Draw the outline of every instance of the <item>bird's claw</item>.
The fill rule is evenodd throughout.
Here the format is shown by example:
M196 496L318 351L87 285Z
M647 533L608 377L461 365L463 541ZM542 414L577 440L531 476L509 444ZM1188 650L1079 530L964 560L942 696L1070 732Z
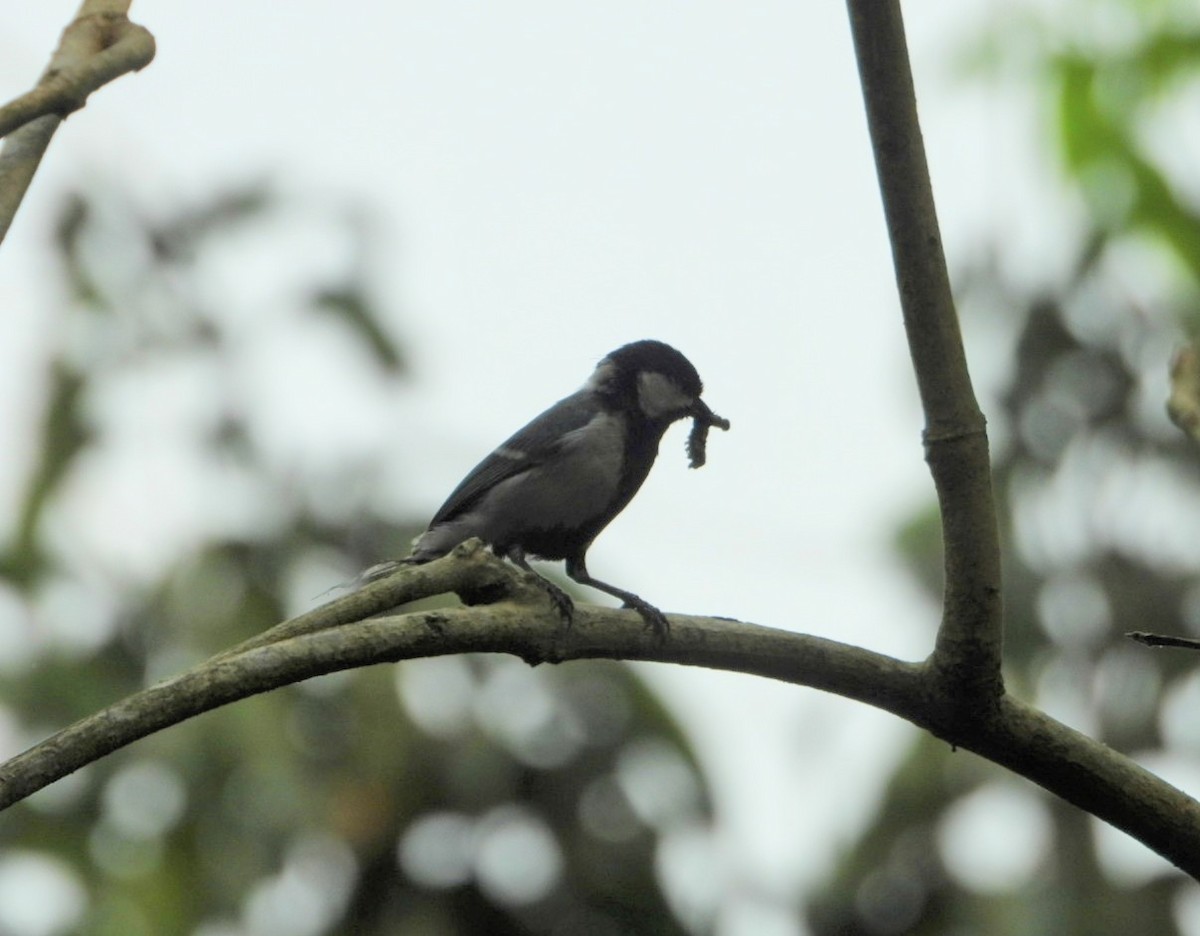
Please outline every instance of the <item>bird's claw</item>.
M625 601L624 607L634 610L641 616L647 629L653 632L660 642L665 640L669 633L670 625L664 613L657 608L639 599L635 601Z
M545 591L561 616L563 629L570 629L573 623L575 607L573 600L566 592L553 583L534 573L533 577L535 582Z

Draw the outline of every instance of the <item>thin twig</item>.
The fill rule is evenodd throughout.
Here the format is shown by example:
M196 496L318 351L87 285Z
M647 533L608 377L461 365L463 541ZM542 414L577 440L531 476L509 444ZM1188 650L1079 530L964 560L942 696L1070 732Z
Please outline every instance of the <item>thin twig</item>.
M83 106L93 91L123 74L144 68L155 55L155 41L147 30L129 22L126 16L131 0L84 0L75 18L64 31L58 48L36 88L0 109L0 136L6 137L0 156L0 243L4 239L52 137L66 114Z
M993 500L985 421L974 396L949 281L918 118L899 0L847 0L875 161L884 206L907 338L926 421L925 444L941 512L945 560L945 590L943 616L932 660L937 676L954 684L961 711L971 718L994 703L1003 693L1001 670L1002 619L1000 551L997 518Z
M1190 638L1168 635L1163 635L1146 632L1127 632L1125 636L1146 646L1158 648L1164 647L1181 648L1193 650L1200 650L1200 640Z
M403 567L404 575L392 575L361 587L353 587L352 591L311 611L276 625L217 655L216 659L224 659L270 644L361 620L427 597L465 590L500 589L510 591L516 586L513 576L506 573L507 567L477 560L485 547L476 540L469 540L445 556L427 563Z
M50 114L63 117L83 107L91 93L120 76L145 67L153 58L155 47L152 35L142 27L124 20L118 23L118 37L113 44L84 60L53 71L37 87L0 108L0 136L7 136L10 132L39 117Z

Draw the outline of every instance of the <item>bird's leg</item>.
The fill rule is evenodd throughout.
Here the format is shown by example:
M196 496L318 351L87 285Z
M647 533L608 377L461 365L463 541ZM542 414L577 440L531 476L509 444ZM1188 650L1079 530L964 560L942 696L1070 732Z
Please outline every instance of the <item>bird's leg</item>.
M589 586L618 598L623 602L624 606L637 611L648 627L661 639L665 639L669 631L669 624L665 615L660 610L634 594L593 578L587 571L584 555L566 559L565 568L567 576L579 584Z
M562 617L564 628L569 628L573 622L574 610L574 603L570 596L555 584L544 577L532 568L525 557L524 551L518 547L513 547L504 554L517 566L530 574L537 585L547 592Z

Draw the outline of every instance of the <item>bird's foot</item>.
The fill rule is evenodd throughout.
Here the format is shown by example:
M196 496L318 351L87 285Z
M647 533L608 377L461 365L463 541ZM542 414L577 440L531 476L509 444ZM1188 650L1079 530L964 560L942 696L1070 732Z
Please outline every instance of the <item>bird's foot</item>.
M670 631L669 623L664 613L654 606L635 596L630 596L624 603L624 607L634 610L642 617L647 629L653 632L660 642L664 642Z
M575 607L574 602L568 594L552 582L533 572L532 574L534 582L545 591L557 609L562 619L562 626L564 630L570 629L573 623Z

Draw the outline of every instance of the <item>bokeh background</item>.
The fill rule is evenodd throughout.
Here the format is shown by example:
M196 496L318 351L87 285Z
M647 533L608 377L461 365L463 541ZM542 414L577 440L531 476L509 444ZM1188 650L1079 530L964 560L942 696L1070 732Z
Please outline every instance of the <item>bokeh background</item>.
M710 403L735 425L710 439L708 466L689 473L677 428L644 490L589 554L593 570L672 611L721 614L843 639L915 660L930 648L940 587L937 524L842 4L665 4L210 2L202 8L146 2L132 12L159 40L155 63L99 93L63 126L0 254L0 752L14 753L56 728L312 604L364 566L399 553L463 472L528 417L580 384L601 355L628 340L655 336L681 347L704 375ZM515 659L451 658L324 678L201 717L83 770L0 817L0 934L691 933L746 934L1200 933L1200 890L1142 847L998 769L860 705L747 677L670 667L585 664L531 670ZM1200 10L1170 0L964 0L905 7L927 148L971 361L990 426L1006 540L1007 676L1014 691L1200 794L1199 682L1189 655L1149 652L1121 640L1130 628L1200 635L1200 486L1195 455L1164 418L1168 360L1195 315L1200 267ZM0 98L25 91L43 67L75 3L45 2L6 9L0 48Z

